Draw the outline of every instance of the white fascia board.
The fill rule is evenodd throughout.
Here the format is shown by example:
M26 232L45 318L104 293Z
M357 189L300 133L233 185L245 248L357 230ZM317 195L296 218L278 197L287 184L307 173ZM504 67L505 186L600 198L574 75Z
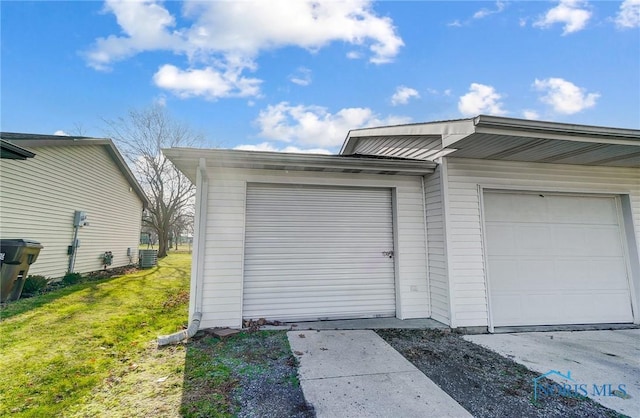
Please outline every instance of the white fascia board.
M640 130L583 125L509 118L481 115L474 119L476 133L539 138L544 139L584 142L606 144L640 146Z
M207 167L217 167L297 170L317 169L317 171L332 170L358 170L362 172L385 171L408 175L425 175L433 172L436 164L424 161L351 157L286 153L212 149L173 148L162 151L183 173L191 172L197 165L200 158L206 158Z

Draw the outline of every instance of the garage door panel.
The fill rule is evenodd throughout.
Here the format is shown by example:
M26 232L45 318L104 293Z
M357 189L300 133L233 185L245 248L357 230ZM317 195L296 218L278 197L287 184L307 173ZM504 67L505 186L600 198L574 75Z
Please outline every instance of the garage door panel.
M554 254L585 256L604 256L623 257L623 252L622 242L620 238L620 228L616 225L612 226L592 225L562 225L553 225L553 244L552 248Z
M309 320L329 318L353 318L395 315L394 260L384 256L382 252L393 250L391 191L387 189L344 188L339 187L249 184L247 190L243 314L245 318L264 318L282 320Z
M561 276L562 280L557 281L556 286L560 288L579 288L591 290L624 289L628 289L626 270L622 260L606 258L596 258L586 261L580 258L555 259L555 265L557 270L563 272ZM607 281L602 279L607 277Z
M529 219L545 211L546 202L536 198L536 195L525 195L519 200L514 199L512 194L506 193L493 193L490 199L485 199L484 203L485 211L485 220L491 222L515 222Z
M632 322L629 284L615 198L607 196L583 196L504 192L485 192L485 219L491 308L494 326L580 324L610 322Z
M585 223L597 225L602 224L617 225L618 221L616 213L617 211L614 198L608 198L585 196L569 196L551 195L546 199L548 206L548 221L552 222L567 223Z

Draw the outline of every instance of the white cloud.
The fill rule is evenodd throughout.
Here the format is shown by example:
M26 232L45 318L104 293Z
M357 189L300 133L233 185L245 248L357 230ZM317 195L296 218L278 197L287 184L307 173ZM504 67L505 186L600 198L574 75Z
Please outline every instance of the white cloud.
M391 98L391 102L393 106L401 104L407 104L411 98L420 98L420 95L417 90L404 86L397 86L396 91Z
M492 10L490 9L484 8L478 11L472 15L473 19L481 19L493 14L496 14L501 12L505 9L506 5L503 1L496 1L496 9Z
M88 65L98 70L109 70L114 63L146 51L169 51L187 58L189 67L181 68L167 64L162 66L154 76L155 84L183 98L192 97L216 98L259 96L261 80L245 75L246 71L257 70L256 59L262 51L288 47L299 47L314 52L334 42L346 43L355 48L346 57L352 59L368 55L370 63L381 64L391 62L404 44L390 18L375 14L372 0L348 0L344 1L322 0L222 1L206 1L188 0L183 3L181 18L188 23L180 27L162 0L106 0L103 11L114 15L121 29L121 34L98 38L85 55ZM302 85L311 79L296 77L295 81Z
M617 27L622 28L631 28L640 27L640 0L626 0L621 3L620 9L617 15L615 20Z
M117 22L125 36L119 36L111 35L105 38L97 38L93 48L85 54L90 67L100 70L108 70L112 62L132 56L140 52L150 50L170 50L179 51L184 48L184 41L179 32L170 30L175 26L175 19L159 2L150 1L107 0L104 5L103 12L112 13L116 16Z
M496 92L494 87L477 83L472 83L468 93L460 97L458 104L459 111L465 116L471 116L480 114L503 115L507 113L506 111L502 109L503 104L500 101L502 95Z
M523 112L523 117L526 119L532 120L536 120L540 118L539 114L537 111L528 109L525 109Z
M182 70L170 64L166 64L159 68L153 77L154 83L159 87L169 90L179 97L183 98L194 97L203 97L210 100L229 97L242 97L255 96L259 94L261 80L254 78L247 78L240 75L242 69L231 68L221 71L211 67L207 67L203 69L192 69Z
M561 78L549 78L541 80L535 79L533 87L544 94L539 99L544 103L552 107L555 112L566 114L572 114L577 113L585 109L595 106L597 100L601 95L597 93L587 93L586 89L579 87L572 83Z
M163 108L166 107L167 101L166 96L163 94L159 94L153 101L154 105L156 105Z
M494 14L501 13L506 7L507 3L503 1L499 0L495 2L495 9L483 8L475 12L471 17L466 19L463 21L456 19L454 21L447 23L447 26L452 27L461 27L470 25L474 19L476 20L485 18L489 16Z
M281 102L275 105L271 105L261 111L255 122L260 130L260 136L268 139L322 148L329 148L341 145L349 130L369 126L390 125L408 123L410 118L392 116L385 118L381 118L368 108L344 108L333 114L323 107L299 105L293 106L286 102Z
M291 2L287 0L267 1L208 2L190 1L186 3L185 12L187 17L197 17L197 22L186 32L190 44L202 49L238 53L248 56L254 56L261 50L278 48L286 46L296 46L312 50L317 50L334 41L340 41L359 46L367 45L371 54L370 61L374 63L384 63L393 60L403 43L401 38L397 35L391 19L377 16L373 10L371 0L328 1L308 0Z
M547 28L557 23L564 24L563 31L563 35L576 32L585 28L592 14L590 10L588 10L586 1L580 0L560 0L557 6L547 11L547 13L534 22L534 26L543 28Z
M302 0L293 2L286 0L256 1L203 1L187 0L183 6L183 19L192 21L191 26L177 27L175 17L157 0L130 1L126 0L106 0L103 12L114 14L124 35L97 38L93 46L86 54L88 64L97 69L106 70L115 62L145 51L162 50L187 55L191 63L200 62L222 61L231 64L236 56L251 62L261 51L293 46L315 51L333 42L343 42L362 48L368 48L370 54L369 61L378 64L391 62L404 44L390 18L376 15L370 0L333 1L329 0Z
M240 150L253 151L266 151L275 152L294 153L317 154L322 154L329 155L333 153L327 149L319 148L302 149L295 146L287 146L283 148L279 148L269 142L262 142L262 143L254 145L249 144L236 146L234 149Z
M58 130L56 131L55 131L53 135L60 136L69 136L69 134L62 130Z
M311 73L312 73L310 69L303 67L301 67L296 70L297 71L288 78L293 83L302 86L307 86L311 84L312 80Z
M451 96L452 92L452 90L450 89L446 89L441 92L439 90L432 88L428 88L426 89L427 93L428 93L433 96Z

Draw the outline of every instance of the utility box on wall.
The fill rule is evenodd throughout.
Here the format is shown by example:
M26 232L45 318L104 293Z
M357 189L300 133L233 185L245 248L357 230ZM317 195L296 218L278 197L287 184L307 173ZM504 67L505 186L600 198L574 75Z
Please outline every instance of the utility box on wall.
M82 211L75 211L74 214L74 220L73 224L75 227L79 227L88 226L89 224L87 221L87 217L86 212Z

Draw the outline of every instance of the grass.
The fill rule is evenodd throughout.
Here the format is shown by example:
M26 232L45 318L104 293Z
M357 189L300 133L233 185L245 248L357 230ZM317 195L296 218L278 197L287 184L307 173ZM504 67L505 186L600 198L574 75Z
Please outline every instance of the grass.
M190 258L189 254L173 254L159 262L159 267L116 278L90 282L67 287L57 291L9 304L0 314L0 371L0 416L76 416L108 414L110 404L119 402L118 393L140 394L134 386L139 379L154 382L146 390L147 399L157 397L160 405L170 404L165 397L171 392L178 400L171 405L179 407L182 394L181 390L186 350L180 346L158 351L153 341L157 335L174 332L186 324ZM124 403L134 408L143 403L134 399ZM140 415L140 410L130 410L128 415ZM177 415L177 412L159 411L163 415Z
M82 283L7 304L0 313L0 416L31 417L123 417L144 416L167 417L231 417L239 412L248 399L277 388L287 393L301 393L291 405L299 409L304 403L285 331L241 333L223 340L205 335L183 344L158 348L155 340L158 335L171 333L186 326L191 255L183 252L174 252L158 262L160 266L119 277ZM258 403L267 413L282 404L281 399L267 394Z

